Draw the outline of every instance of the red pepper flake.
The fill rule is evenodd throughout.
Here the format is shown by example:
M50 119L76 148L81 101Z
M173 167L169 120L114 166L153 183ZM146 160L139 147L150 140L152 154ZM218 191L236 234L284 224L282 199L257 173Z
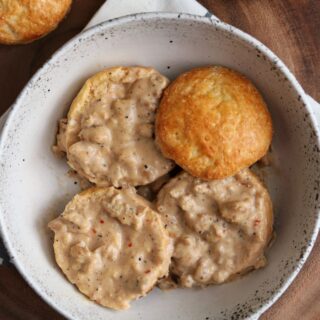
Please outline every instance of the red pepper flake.
M96 230L93 228L92 227L92 232L96 234Z
M150 270L146 270L145 273L146 274L150 273L152 271Z
M104 220L102 219L100 219L100 223L103 224L104 222Z
M261 221L259 219L255 219L254 222L254 226L257 226Z
M128 245L128 247L132 247L132 242L129 242Z

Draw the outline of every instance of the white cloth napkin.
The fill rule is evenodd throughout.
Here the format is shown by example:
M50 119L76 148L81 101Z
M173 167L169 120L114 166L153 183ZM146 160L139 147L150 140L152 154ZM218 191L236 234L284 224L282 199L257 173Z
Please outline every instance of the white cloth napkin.
M85 29L86 29L107 20L130 14L145 12L179 12L195 14L205 16L218 18L211 13L195 0L107 0L96 13L87 25ZM314 99L307 95L309 102L318 124L320 130L320 104L315 101ZM8 256L5 251L0 238L0 265L3 261L8 264ZM0 118L0 133L2 129L11 108Z
M88 24L86 28L90 27L107 20L127 15L136 13L149 12L180 12L200 15L202 16L207 14L208 10L204 8L201 4L194 0L107 0L101 7Z

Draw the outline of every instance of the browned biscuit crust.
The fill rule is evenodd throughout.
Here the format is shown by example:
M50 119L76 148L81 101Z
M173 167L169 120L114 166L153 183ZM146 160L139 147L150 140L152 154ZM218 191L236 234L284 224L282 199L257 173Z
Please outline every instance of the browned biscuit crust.
M253 84L241 74L227 68L219 66L195 68L179 76L165 91L156 117L156 135L157 141L164 155L172 159L192 175L205 179L218 179L231 176L242 169L251 165L267 153L272 137L272 120L263 98Z
M72 2L72 0L0 0L0 43L7 44L15 44L31 42L32 41L43 36L56 28L60 21L62 20L69 10Z

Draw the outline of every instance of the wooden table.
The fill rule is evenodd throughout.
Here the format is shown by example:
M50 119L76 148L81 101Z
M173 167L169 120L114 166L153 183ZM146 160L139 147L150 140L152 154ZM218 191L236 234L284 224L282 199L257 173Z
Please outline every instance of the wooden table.
M223 20L253 35L270 47L290 68L308 93L320 102L320 70L320 0L202 0L201 3ZM83 28L98 8L106 0L75 0L72 9L68 16L61 24L59 28L44 38L31 44L19 46L0 46L0 113L4 112L13 102L31 76L59 47ZM298 277L278 302L261 317L261 319L276 320L320 320L320 240L318 236L317 243L310 257ZM47 319L54 320L63 318L37 296L21 277L11 264L0 265L0 320L7 320L17 319L26 320Z

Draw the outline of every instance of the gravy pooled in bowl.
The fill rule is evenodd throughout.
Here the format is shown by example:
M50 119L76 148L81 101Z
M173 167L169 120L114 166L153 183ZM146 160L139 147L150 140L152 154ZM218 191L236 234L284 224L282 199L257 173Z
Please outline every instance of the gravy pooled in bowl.
M225 282L252 269L256 269L264 266L266 262L264 251L271 237L273 220L272 204L268 193L259 180L249 169L245 169L234 176L221 180L206 181L193 177L186 172L179 175L162 188L158 195L156 207L161 216L169 235L174 241L174 251L169 271L182 287L202 286L212 284ZM168 286L167 279L164 286Z
M100 304L115 309L127 309L131 301L147 294L154 286L158 279L168 275L170 258L172 253L172 242L168 236L160 217L156 212L150 209L147 202L132 190L128 188L120 190L111 187L109 188L91 188L75 196L60 216L49 223L49 227L54 231L54 250L57 263L71 283L75 284L83 294Z
M85 84L71 105L67 120L64 137L61 129L58 135L58 145L56 149L65 149L69 165L82 176L99 186L108 186L112 185L116 187L127 185L137 186L147 184L170 171L174 164L164 157L158 149L154 140L154 129L155 113L164 89L168 84L169 80L152 68L138 67L114 67L100 72L87 80ZM64 125L63 121L59 123Z

